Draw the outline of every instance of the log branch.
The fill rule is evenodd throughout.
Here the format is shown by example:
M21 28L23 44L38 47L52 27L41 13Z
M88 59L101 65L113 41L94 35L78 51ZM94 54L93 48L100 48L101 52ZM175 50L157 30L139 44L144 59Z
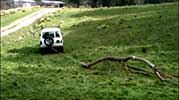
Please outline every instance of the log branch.
M97 64L104 61L113 61L124 62L128 62L129 60L134 61L138 61L146 63L157 77L159 79L162 81L165 80L162 76L160 72L156 67L156 65L155 65L148 60L140 57L132 56L120 58L118 57L114 57L108 56L110 57L103 57L94 61L87 63L81 62L81 65L85 68L89 68L96 64Z

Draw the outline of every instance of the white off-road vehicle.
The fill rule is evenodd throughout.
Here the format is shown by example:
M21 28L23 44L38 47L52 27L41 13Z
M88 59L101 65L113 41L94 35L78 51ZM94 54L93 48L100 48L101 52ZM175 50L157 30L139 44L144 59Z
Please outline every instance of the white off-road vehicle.
M62 52L62 53L64 52L63 39L62 33L59 27L54 27L52 28L44 28L41 30L40 39L40 44L41 54L45 54L47 51L48 50L52 50L58 52Z

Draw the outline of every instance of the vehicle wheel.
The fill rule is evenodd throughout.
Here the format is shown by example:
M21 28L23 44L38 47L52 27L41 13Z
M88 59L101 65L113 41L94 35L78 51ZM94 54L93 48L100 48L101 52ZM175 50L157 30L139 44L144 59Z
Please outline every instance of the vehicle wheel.
M45 45L47 45L49 47L53 45L54 41L52 37L46 37L44 40Z

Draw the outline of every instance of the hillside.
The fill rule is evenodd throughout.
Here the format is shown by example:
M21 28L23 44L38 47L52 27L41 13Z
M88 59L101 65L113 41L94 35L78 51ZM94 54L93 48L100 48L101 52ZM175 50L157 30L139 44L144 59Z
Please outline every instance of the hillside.
M112 62L98 64L91 69L84 69L79 64L80 61L91 61L104 56L114 56L123 57L131 55L134 55L146 58L158 66L158 69L163 72L178 76L178 66L178 24L177 3L169 3L165 4L150 5L138 6L129 6L105 8L89 9L85 8L81 9L69 8L65 8L61 11L42 19L38 22L30 26L2 38L1 39L1 96L2 100L177 100L178 96L178 90L177 86L166 82L161 82L154 76L148 76L137 74L133 74L124 69L121 64ZM65 54L55 54L41 55L39 49L39 29L40 25L50 26L61 25L64 34L65 50ZM141 63L132 62L130 63L136 67L151 71L145 64ZM35 35L31 33L35 31Z

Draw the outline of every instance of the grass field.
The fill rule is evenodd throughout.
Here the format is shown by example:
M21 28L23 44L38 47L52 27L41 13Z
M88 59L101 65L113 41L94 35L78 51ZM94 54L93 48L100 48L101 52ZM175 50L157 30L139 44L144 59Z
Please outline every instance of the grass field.
M35 8L31 8L24 10L17 11L14 13L3 16L0 16L1 18L1 27L4 26L5 26L17 20L18 19L19 19L28 15L41 9L42 8L38 8L36 6Z
M72 8L70 9L66 8L48 17L48 21L40 21L32 25L9 35L1 39L1 99L4 100L177 100L178 96L178 86L167 82L161 82L154 76L146 76L138 74L129 73L121 64L113 62L96 64L92 69L84 69L79 64L80 61L91 61L104 56L114 56L123 57L133 55L143 57L149 60L158 66L158 69L163 72L178 76L178 26L177 3L169 3L167 4L136 6L130 6L109 8L87 9L76 9ZM39 49L39 29L36 29L41 25L45 25L50 26L61 25L64 34L65 50L65 54L53 54L41 55ZM150 70L144 63L129 62L135 66L146 70ZM33 34L29 31L34 31L37 33Z

